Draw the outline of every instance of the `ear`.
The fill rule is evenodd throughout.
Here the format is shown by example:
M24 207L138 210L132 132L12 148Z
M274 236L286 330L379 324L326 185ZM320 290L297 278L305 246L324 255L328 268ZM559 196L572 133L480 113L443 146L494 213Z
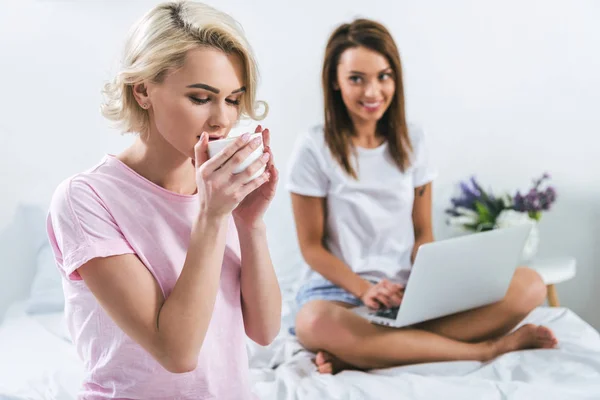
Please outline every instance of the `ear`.
M337 77L336 80L332 83L332 87L334 91L339 91L340 89L339 85L337 81Z
M151 105L150 100L148 95L148 91L146 86L144 82L136 84L133 87L133 94L136 100L140 106L144 109L148 109Z

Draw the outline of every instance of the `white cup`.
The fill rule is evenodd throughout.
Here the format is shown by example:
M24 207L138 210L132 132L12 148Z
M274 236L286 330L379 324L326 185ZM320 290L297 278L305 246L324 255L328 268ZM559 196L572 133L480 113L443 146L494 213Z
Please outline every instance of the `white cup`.
M234 170L234 175L242 172L254 162L260 158L264 151L264 146L261 139L260 145ZM227 138L208 142L208 148L209 158L215 157L214 156L237 139L237 137L231 137ZM265 170L266 166L263 166L251 177L244 183L247 183L259 177ZM262 133L255 133L250 136L248 143L258 137L262 138Z

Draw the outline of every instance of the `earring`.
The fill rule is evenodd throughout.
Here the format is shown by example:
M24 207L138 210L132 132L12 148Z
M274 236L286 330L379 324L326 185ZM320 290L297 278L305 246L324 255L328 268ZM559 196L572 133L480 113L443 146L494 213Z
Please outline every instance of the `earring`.
M148 109L149 107L150 106L146 103L145 103L141 105L143 109Z

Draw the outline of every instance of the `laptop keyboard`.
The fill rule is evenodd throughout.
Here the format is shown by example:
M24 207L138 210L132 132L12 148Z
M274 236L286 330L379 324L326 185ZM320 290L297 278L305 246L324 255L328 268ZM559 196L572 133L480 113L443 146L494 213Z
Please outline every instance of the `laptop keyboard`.
M399 307L392 307L394 308L382 309L370 312L370 314L374 316L384 318L391 319L395 320L397 318L397 314L399 310Z

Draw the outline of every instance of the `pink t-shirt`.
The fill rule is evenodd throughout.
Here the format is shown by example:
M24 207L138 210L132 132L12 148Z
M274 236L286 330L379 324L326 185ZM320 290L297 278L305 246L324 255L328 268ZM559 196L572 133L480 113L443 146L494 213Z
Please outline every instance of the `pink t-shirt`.
M193 222L199 212L199 201L195 195L181 195L168 191L139 175L113 156L106 156L97 166L62 183L53 196L48 219L48 233L63 280L66 319L69 331L86 370L80 399L224 399L238 400L254 398L250 391L247 356L240 293L240 249L235 226L230 222L220 282L213 313L199 357L197 368L190 373L176 374L168 372L145 350L122 331L104 311L77 272L77 268L93 258L132 253L138 257L155 278L166 299L171 293L184 264Z

